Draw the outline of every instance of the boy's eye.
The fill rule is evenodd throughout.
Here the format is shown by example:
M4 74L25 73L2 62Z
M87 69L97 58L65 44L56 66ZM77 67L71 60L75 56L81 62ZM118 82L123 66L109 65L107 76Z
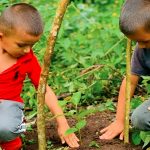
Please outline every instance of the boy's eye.
M28 47L26 46L33 47L34 44L19 44L18 42L17 46L21 48Z
M150 41L145 41L144 44L148 44Z
M26 46L27 45L21 44L17 44L17 46L21 48Z
M150 41L139 41L139 43L143 44L147 44L150 43Z

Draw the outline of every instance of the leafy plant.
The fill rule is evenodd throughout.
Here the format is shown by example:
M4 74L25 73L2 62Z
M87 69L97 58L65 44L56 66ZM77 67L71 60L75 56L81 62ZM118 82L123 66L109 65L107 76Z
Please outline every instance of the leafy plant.
M141 99L143 98L139 96L137 97L132 98L131 105L130 103L131 106L132 111L133 110L139 106L141 103L142 105L143 100Z
M101 112L102 111L108 110L115 111L116 106L115 106L113 101L111 100L107 100L106 102L99 104L97 110Z
M25 149L27 144L33 145L32 144L36 143L35 139L27 140L25 134L21 134L22 142L23 142L23 146Z
M74 127L71 128L66 131L66 135L72 133L77 132L78 131L80 136L80 140L81 140L81 136L80 131L86 124L86 120L81 119L79 120L78 118L77 122ZM77 107L80 101L81 97L81 93L79 92L76 93L75 92L71 98L70 103L73 103L71 104L75 105L75 111L74 111L78 117L78 109L77 111L78 107ZM74 115L73 113L72 115Z
M138 130L134 130L132 133L131 139L132 137L132 141L135 145L139 145L140 144L142 140L140 136L140 131Z
M141 148L146 148L150 142L150 131L143 131L137 130L133 130L132 135L132 141L135 145L139 145L139 144L143 143L143 147Z
M76 111L77 113L77 107L80 101L81 97L81 92L75 92L77 93L73 93L73 95L70 101L71 101L71 103L75 105Z
M84 126L85 128L86 123L86 120L79 120L81 121L77 122L75 126L67 130L65 134L67 135L75 132L78 132L80 137L80 142L81 140L81 136L80 131Z
M54 147L53 146L52 142L48 140L47 143L47 149L50 150Z
M141 131L140 134L140 136L142 140L144 143L143 148L147 146L150 142L150 132L148 130L147 132Z
M80 137L80 141L81 139L81 137L80 130L86 126L86 122L85 117L90 114L96 111L97 110L91 109L80 109L80 111L78 111L78 105L80 102L81 97L81 93L79 92L75 93L74 93L70 99L69 101L65 101L58 103L62 106L65 107L70 104L74 105L74 108L76 109L70 110L67 112L66 111L66 116L71 116L71 117L76 119L77 123L71 128L66 131L66 135L69 134L76 132L78 132Z
M89 147L100 148L99 144L95 141L91 141L89 145Z
M150 93L150 77L148 76L143 76L142 79L143 77L142 84L145 89L147 93L148 96Z

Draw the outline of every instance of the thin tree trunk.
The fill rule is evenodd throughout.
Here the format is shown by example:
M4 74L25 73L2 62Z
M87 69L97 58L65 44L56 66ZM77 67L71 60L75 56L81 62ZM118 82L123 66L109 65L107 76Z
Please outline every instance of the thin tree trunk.
M130 101L131 85L130 77L131 75L130 76L131 70L131 40L129 39L127 39L127 43L126 54L126 99L125 114L125 123L124 138L124 143L129 143L129 121L130 105Z
M44 56L44 60L41 74L39 84L37 96L38 101L37 112L38 110L37 119L37 124L38 134L39 150L46 150L46 143L45 126L45 116L44 112L45 96L47 82L49 70L51 60L53 51L55 44L58 33L66 10L69 3L69 0L61 0L57 10L56 13L52 27L52 29L50 33L50 35L48 39L47 48Z

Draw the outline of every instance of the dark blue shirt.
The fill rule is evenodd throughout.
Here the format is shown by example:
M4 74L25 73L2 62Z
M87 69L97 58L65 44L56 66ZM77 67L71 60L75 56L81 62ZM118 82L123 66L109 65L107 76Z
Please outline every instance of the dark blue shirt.
M131 61L131 70L132 74L138 75L140 76L144 75L142 76L150 76L150 48L138 48L138 45L137 45L133 53Z

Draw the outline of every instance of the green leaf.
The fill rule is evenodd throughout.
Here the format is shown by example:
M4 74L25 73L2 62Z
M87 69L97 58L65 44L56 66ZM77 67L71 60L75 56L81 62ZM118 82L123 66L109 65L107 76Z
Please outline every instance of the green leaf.
M85 126L87 122L85 121L87 120L82 120L80 121L75 125L78 130L79 130Z
M138 132L133 132L132 135L132 140L135 145L139 145L141 142L140 133Z
M61 43L66 50L69 49L70 45L71 45L71 41L67 38L65 39L63 39L62 43Z
M91 147L93 147L100 148L99 144L95 141L91 141L89 145Z
M75 128L69 128L65 133L65 135L68 135L78 131L78 129L74 127Z
M61 107L66 106L66 105L68 102L64 100L63 101L61 100L62 101L59 100L58 102Z
M97 81L93 86L93 93L96 94L101 93L102 92L102 88L103 86L100 81Z
M150 143L150 131L141 131L140 133L140 137L144 143L143 148L148 144Z
M37 115L37 111L32 111L26 118L26 120L30 120L31 119Z
M150 142L150 135L148 135L144 141L144 144L142 148L143 148L149 144Z
M105 107L109 110L110 110L114 111L115 109L115 108L114 104L112 100L107 100L106 104L105 102Z
M144 142L146 138L149 134L150 136L150 131L142 131L141 130L140 135L141 138Z
M84 110L77 115L79 116L77 117L82 118L96 111L93 109L87 109L85 110Z
M67 112L68 117L69 116L72 116L78 112L75 110L71 110Z
M135 97L137 98L132 98L131 105L131 109L135 109L136 108L142 103L142 101L141 97Z
M74 93L71 99L71 101L74 105L78 105L80 101L81 97L81 92L77 92L75 93Z
M106 108L104 104L100 104L98 108L98 112L99 110L101 112L106 110Z

